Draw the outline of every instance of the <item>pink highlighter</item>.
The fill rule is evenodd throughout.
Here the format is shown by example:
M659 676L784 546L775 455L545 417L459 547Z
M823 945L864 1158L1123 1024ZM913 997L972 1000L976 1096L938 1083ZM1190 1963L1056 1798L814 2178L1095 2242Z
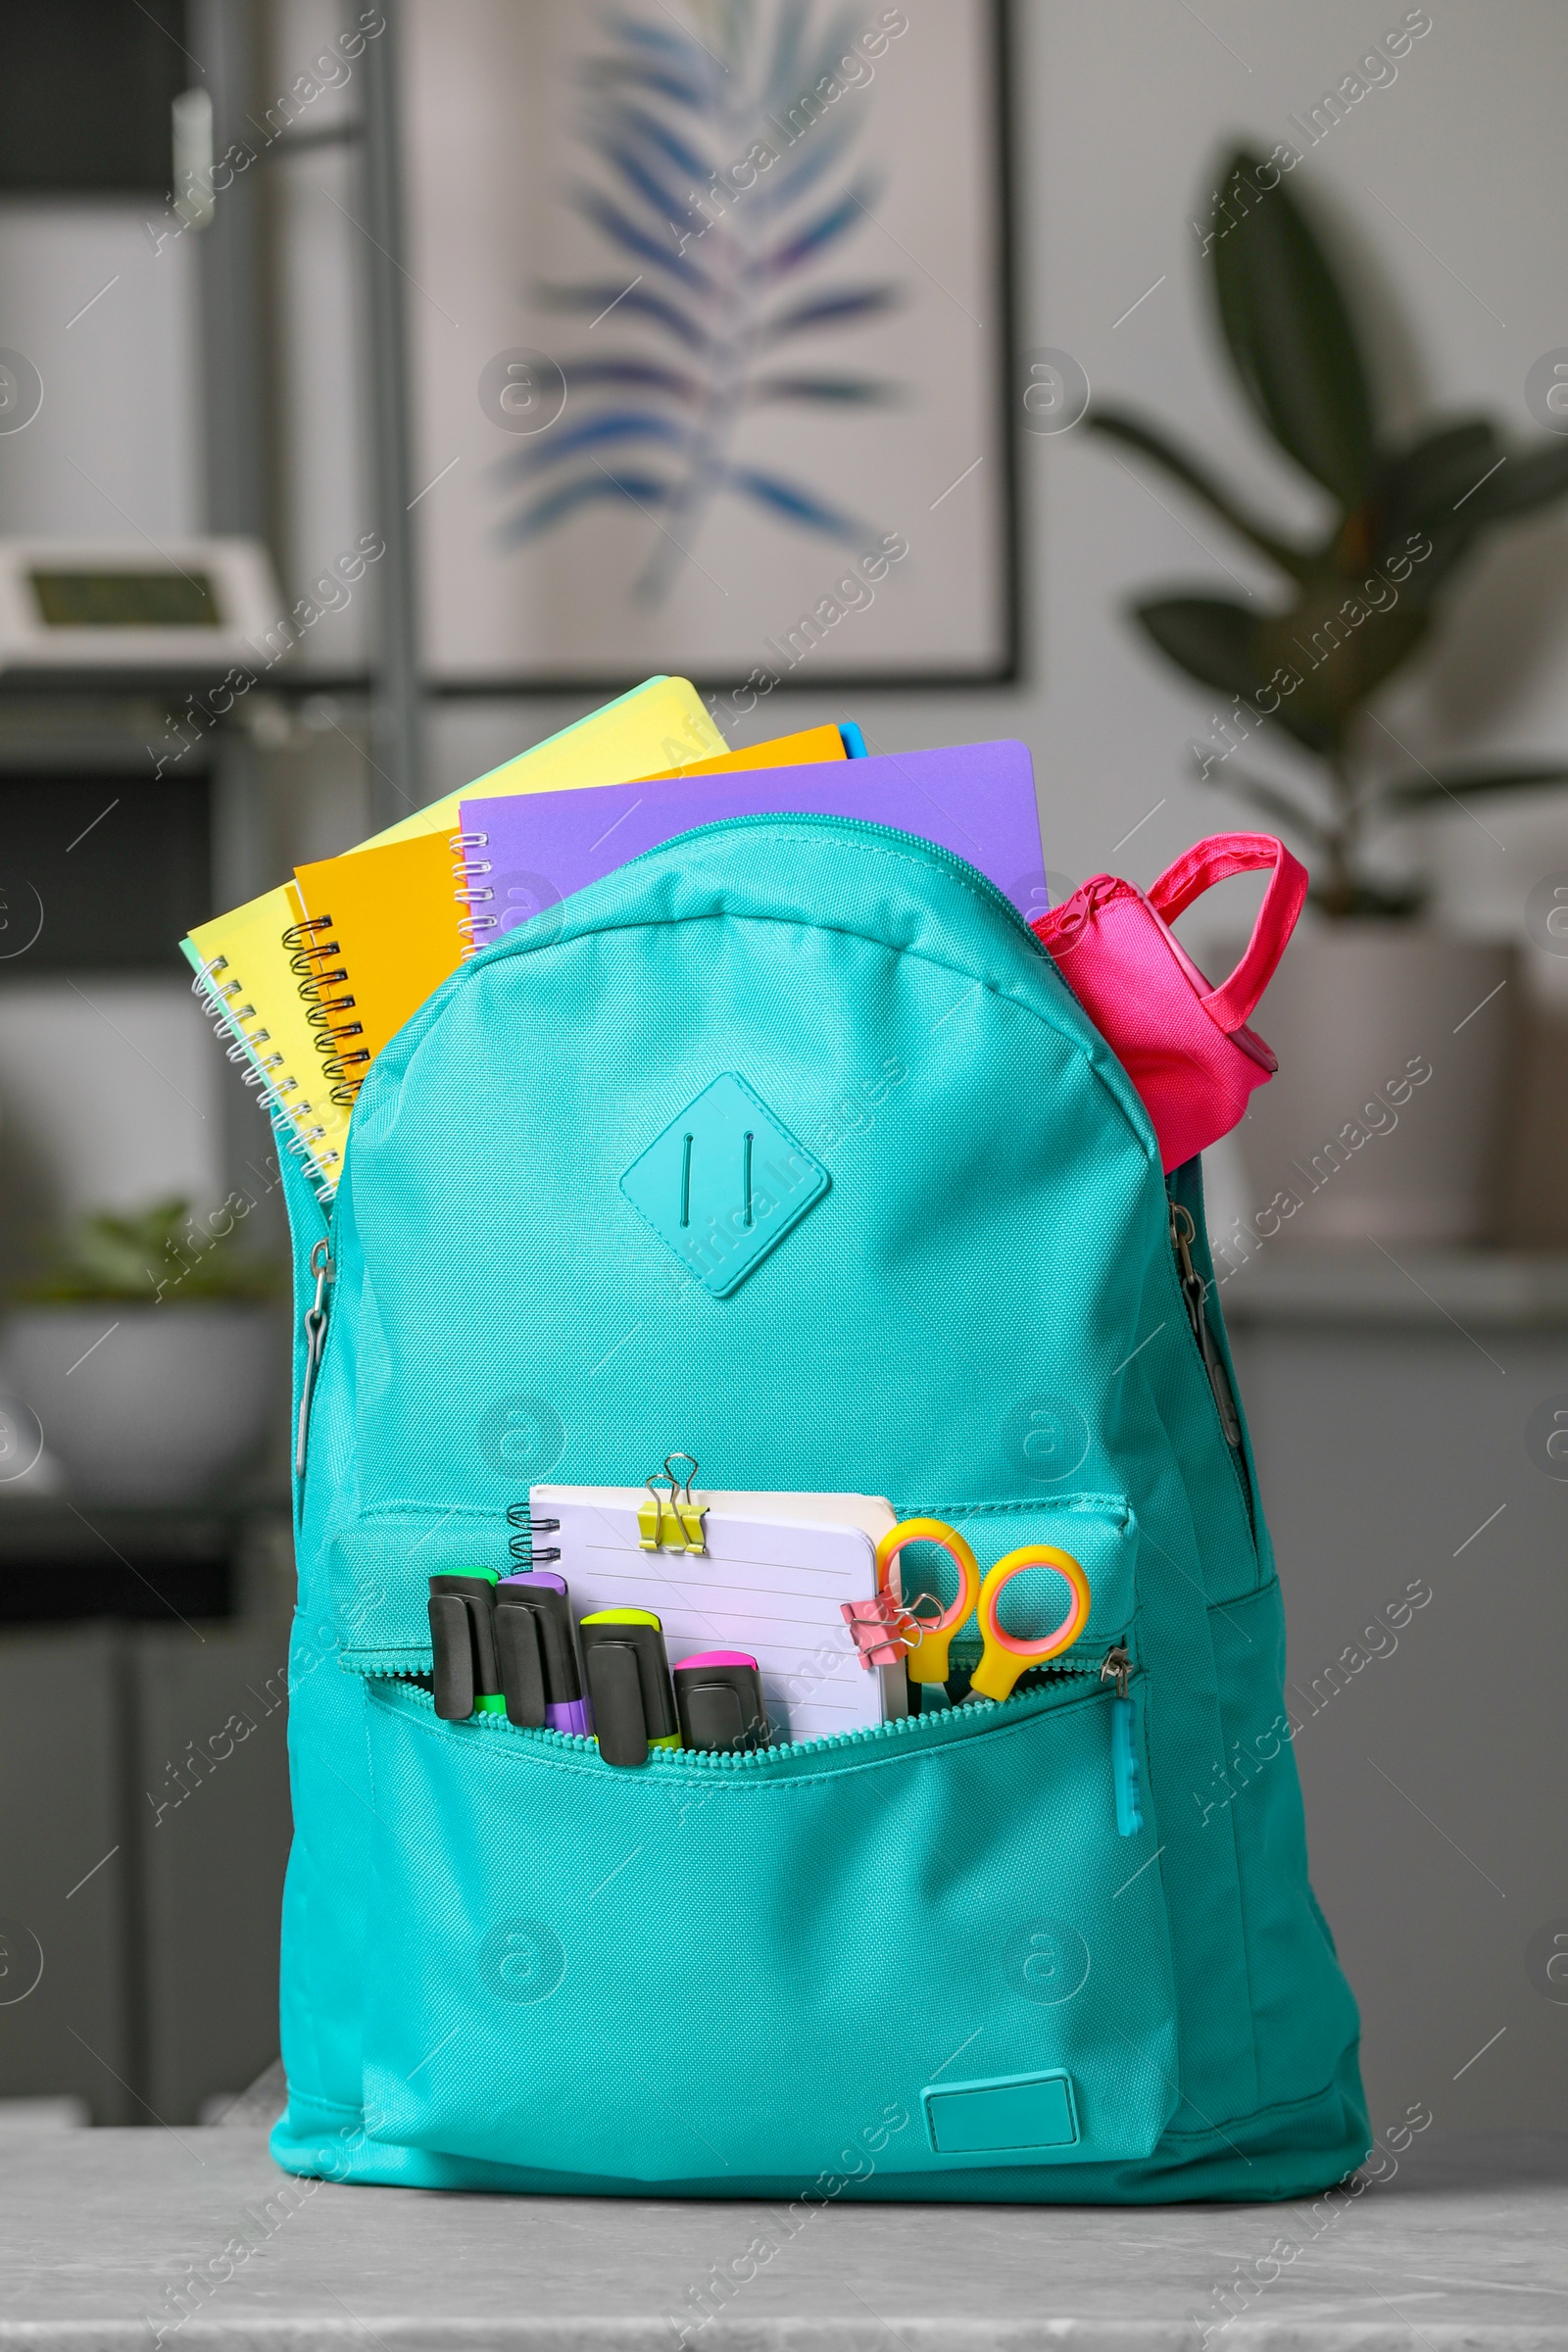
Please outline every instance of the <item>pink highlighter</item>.
M770 1739L758 1662L748 1654L731 1650L713 1650L691 1655L675 1664L672 1675L683 1747L715 1752L750 1751L767 1746Z

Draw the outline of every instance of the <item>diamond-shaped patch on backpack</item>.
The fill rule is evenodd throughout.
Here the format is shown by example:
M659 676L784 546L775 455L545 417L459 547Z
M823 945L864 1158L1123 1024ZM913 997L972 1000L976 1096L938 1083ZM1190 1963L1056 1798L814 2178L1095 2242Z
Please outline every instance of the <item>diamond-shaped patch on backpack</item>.
M717 1077L687 1105L622 1174L619 1186L628 1200L687 1269L715 1298L728 1297L829 1190L830 1176L741 1077L729 1072Z

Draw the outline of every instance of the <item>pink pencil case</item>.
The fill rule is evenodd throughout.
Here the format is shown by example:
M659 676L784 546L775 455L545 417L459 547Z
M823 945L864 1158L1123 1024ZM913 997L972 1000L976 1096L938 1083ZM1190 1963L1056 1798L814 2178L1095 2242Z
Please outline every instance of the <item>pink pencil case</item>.
M1167 1173L1232 1130L1245 1114L1250 1095L1277 1071L1277 1056L1246 1023L1277 967L1305 901L1307 872L1277 838L1260 834L1226 832L1194 845L1145 892L1109 874L1095 876L1031 926L1132 1078L1153 1124ZM1228 981L1214 988L1177 941L1169 925L1212 885L1237 873L1273 869L1248 947Z

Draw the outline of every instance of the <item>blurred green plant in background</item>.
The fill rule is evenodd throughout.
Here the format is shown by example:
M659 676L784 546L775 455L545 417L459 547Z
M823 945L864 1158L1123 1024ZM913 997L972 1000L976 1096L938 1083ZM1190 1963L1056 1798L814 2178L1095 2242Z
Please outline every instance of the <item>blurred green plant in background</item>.
M1140 600L1131 611L1152 643L1188 676L1233 699L1210 753L1199 746L1200 774L1304 843L1314 867L1313 901L1331 916L1415 914L1426 897L1420 885L1390 886L1362 862L1367 837L1396 816L1471 795L1568 782L1568 761L1460 766L1388 776L1367 709L1374 696L1426 645L1446 591L1486 533L1568 495L1568 442L1510 448L1490 417L1464 416L1396 437L1386 424L1348 303L1306 219L1273 166L1239 148L1224 165L1205 256L1222 344L1251 408L1279 449L1335 502L1326 531L1309 543L1271 528L1153 423L1113 406L1096 406L1090 426L1157 465L1284 576L1290 597L1274 611L1208 594ZM1270 720L1318 761L1316 790L1288 791L1231 764L1236 744Z
M106 1300L151 1304L161 1299L248 1301L270 1298L280 1289L279 1271L271 1262L228 1246L236 1225L232 1197L199 1228L184 1198L165 1199L130 1216L100 1212L85 1216L57 1246L43 1272L21 1289L18 1296L31 1303Z

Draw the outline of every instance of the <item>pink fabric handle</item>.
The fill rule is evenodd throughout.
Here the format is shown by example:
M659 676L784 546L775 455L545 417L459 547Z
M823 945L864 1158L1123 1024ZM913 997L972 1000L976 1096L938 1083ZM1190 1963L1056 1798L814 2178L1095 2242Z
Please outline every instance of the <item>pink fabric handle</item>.
M1149 888L1146 899L1168 925L1215 883L1241 873L1273 868L1247 950L1229 978L1200 1001L1219 1028L1229 1035L1248 1021L1282 957L1304 903L1309 880L1304 868L1275 836L1239 832L1210 836L1185 853Z

